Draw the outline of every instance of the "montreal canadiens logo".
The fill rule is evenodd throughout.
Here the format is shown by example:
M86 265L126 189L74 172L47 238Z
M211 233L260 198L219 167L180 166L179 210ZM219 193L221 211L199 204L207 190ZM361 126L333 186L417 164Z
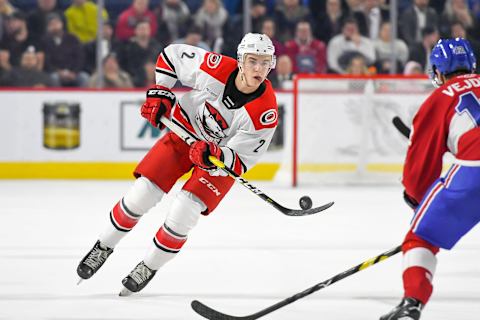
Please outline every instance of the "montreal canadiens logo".
M214 69L218 67L221 61L222 57L221 55L215 54L214 55L213 53L209 55L207 61L207 66L212 69Z
M263 125L267 125L272 124L277 120L278 116L276 110L272 109L266 111L261 115L260 120Z

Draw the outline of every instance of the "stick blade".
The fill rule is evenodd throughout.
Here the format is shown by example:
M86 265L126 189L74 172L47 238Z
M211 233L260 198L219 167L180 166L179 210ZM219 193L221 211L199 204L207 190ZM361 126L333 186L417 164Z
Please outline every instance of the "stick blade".
M291 216L305 216L310 215L321 212L333 206L334 202L333 201L319 207L303 210L293 209L283 208L285 209L280 211L286 215Z
M239 317L228 315L217 311L209 307L197 300L195 300L191 302L191 306L194 311L198 314L207 319L214 320L253 320L259 318L257 317L251 316Z
M411 131L411 129L397 116L395 116L392 120L392 122L395 127L402 135L408 139L410 135Z

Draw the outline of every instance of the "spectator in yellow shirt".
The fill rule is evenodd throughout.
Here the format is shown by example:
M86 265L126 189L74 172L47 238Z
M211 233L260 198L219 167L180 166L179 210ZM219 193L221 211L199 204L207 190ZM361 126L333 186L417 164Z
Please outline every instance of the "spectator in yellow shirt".
M67 31L75 36L83 43L91 41L96 38L98 26L97 21L97 12L98 10L97 5L92 2L85 0L73 0L73 2L65 12L65 17L67 25ZM103 14L103 20L108 20L108 14L104 9Z

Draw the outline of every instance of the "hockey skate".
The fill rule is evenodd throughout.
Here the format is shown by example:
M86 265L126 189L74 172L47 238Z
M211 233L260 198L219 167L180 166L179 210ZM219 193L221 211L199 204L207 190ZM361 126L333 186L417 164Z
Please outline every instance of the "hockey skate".
M104 263L113 251L114 249L102 246L99 240L98 240L93 247L81 261L77 268L77 273L80 278L79 282L76 284L80 284L84 280L88 279L93 276Z
M423 307L422 303L416 299L407 297L400 302L400 304L387 314L381 317L380 320L420 320L421 311Z
M121 281L124 287L119 294L121 296L128 296L134 293L141 291L150 281L154 276L157 270L153 270L146 266L142 260L131 272L131 273Z

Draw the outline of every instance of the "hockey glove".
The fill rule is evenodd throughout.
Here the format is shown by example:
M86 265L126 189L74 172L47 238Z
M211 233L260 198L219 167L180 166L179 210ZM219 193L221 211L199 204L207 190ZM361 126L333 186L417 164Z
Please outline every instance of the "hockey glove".
M201 140L193 143L190 147L189 153L189 157L192 162L193 163L198 166L202 169L207 170L215 169L217 167L209 160L209 156L213 156L219 159L222 155L222 151L219 146L212 142L209 142Z
M146 102L142 105L141 110L141 115L150 122L150 124L156 127L159 126L159 129L163 129L164 125L161 124L160 120L162 116L169 118L172 109L176 102L176 98L169 88L163 87L164 86L155 85L154 87L147 90L146 97Z
M414 210L418 207L419 203L412 197L410 195L409 196L405 190L403 193L404 200L407 204L410 207Z

